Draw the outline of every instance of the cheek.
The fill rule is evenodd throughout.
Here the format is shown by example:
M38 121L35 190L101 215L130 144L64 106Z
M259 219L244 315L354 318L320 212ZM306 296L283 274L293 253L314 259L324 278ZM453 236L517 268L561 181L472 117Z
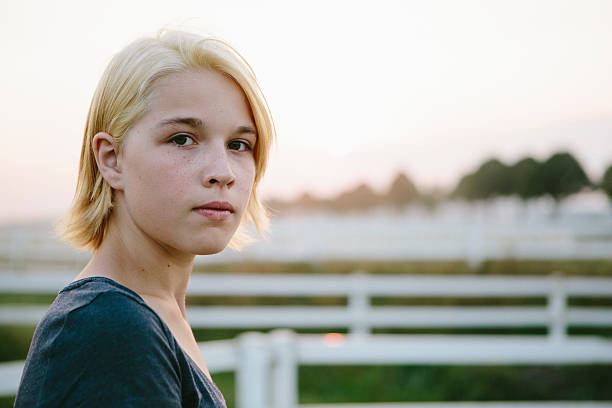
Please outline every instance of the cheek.
M134 172L126 189L126 194L136 201L141 208L148 213L166 217L171 214L167 209L181 203L180 199L185 196L188 187L189 171L188 161L184 158L164 154L140 160L133 168Z
M242 189L247 190L250 192L253 186L255 175L256 170L255 169L255 164L253 160L243 161L245 162L240 163L240 175L242 182Z

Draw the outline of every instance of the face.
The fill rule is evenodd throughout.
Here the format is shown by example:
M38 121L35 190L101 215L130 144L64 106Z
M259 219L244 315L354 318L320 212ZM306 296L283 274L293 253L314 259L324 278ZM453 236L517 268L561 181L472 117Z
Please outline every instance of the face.
M118 211L122 211L132 224L156 242L169 249L192 254L212 254L220 251L227 245L240 223L250 197L255 175L254 149L257 138L255 127L248 102L241 88L230 78L216 71L201 70L172 74L155 81L149 99L149 109L132 127L123 143L117 160L121 171L121 188L116 194Z

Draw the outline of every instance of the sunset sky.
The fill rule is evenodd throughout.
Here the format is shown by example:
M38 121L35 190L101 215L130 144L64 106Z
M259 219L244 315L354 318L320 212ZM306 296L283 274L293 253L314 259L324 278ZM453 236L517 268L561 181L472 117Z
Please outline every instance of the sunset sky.
M0 71L0 120L2 144L0 151L0 182L5 193L0 206L0 222L54 218L67 208L74 190L84 120L94 88L111 55L131 41L167 26L220 36L237 48L254 68L278 126L278 139L262 189L265 197L292 198L305 191L326 197L364 181L380 192L387 189L394 173L404 170L420 188L451 188L463 174L493 155L510 164L528 154L542 160L558 150L570 150L584 166L590 177L597 181L612 162L612 1L312 1L308 2L258 1L221 2L203 1L120 1L97 2L79 1L5 1L0 3L0 33L3 55Z

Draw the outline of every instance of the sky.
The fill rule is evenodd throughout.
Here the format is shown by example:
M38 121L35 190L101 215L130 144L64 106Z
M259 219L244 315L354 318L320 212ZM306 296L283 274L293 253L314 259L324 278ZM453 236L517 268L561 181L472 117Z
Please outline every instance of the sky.
M546 1L308 1L114 1L103 1L0 1L0 40L4 54L0 66L0 179L4 198L0 204L0 223L55 218L67 209L74 191L83 127L93 90L112 55L137 37L153 35L164 26L220 36L238 49L254 69L275 119L279 137L261 188L264 197L293 198L306 191L325 198L364 182L381 193L389 187L393 175L402 170L422 189L454 187L461 176L492 156L510 164L527 155L543 160L556 151L571 150L595 182L612 162L612 2L605 0Z

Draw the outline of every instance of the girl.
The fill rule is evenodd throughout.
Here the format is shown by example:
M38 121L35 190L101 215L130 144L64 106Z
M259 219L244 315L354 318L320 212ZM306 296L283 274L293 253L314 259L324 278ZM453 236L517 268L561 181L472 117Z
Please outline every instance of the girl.
M229 244L238 248L247 238L236 230L252 221L261 235L268 219L257 195L257 186L265 170L270 146L275 136L274 125L264 97L248 64L226 42L177 31L166 31L154 38L134 41L112 59L97 88L91 104L84 133L77 187L73 204L62 225L61 235L76 247L92 250L93 257L72 283L62 289L35 331L16 399L15 407L225 407L225 400L212 380L185 315L185 294L195 255L217 253Z

